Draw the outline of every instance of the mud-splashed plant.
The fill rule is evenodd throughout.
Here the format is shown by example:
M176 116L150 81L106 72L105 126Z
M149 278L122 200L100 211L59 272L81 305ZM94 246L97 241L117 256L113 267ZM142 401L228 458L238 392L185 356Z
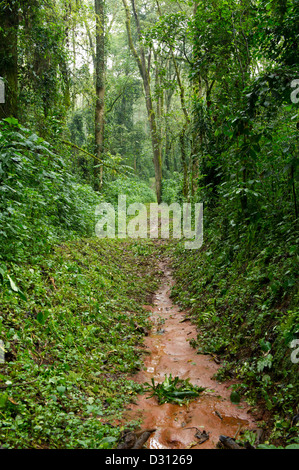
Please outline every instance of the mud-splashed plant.
M194 399L199 396L201 392L205 391L205 388L194 385L190 383L190 379L183 380L178 377L172 378L172 375L170 373L169 378L166 374L164 381L161 383L156 384L152 377L151 384L145 383L145 391L152 391L152 394L148 398L155 396L157 397L159 404L168 403L175 403L180 405L187 404L190 400Z

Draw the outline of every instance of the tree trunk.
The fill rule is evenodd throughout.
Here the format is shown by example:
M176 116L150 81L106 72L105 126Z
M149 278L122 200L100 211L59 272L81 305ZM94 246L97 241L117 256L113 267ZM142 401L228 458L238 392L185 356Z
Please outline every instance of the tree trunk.
M138 54L136 50L133 42L130 21L130 11L126 0L122 0L125 9L126 19L126 26L129 44L130 49L137 63L141 77L142 77L145 94L145 98L147 111L150 127L153 152L153 158L155 173L155 180L157 200L160 204L162 196L162 162L161 147L155 111L153 105L150 83L149 72L146 62L144 49L141 45ZM140 29L139 18L135 6L134 0L132 0L133 11L137 28L138 36L140 39Z
M180 135L180 139L181 155L183 170L183 195L186 199L188 196L189 187L188 180L188 168L186 155L185 138L185 127L184 127Z
M0 119L1 119L11 116L17 118L18 114L18 30L19 22L17 1L7 1L6 6L2 6L0 12L0 77L3 79L5 88L5 103L0 103Z
M191 184L191 195L195 196L197 189L197 183L199 175L202 171L202 167L200 170L200 155L202 152L203 140L202 129L199 134L197 129L195 113L193 111L192 121L192 125L193 129L192 133L191 154L192 165ZM191 84L193 91L194 101L202 97L202 90L201 77L200 72L194 74ZM197 13L198 3L196 0L194 3L193 13L194 19ZM193 59L195 63L197 59L197 51L195 46L193 46Z
M161 86L161 82L159 72L159 66L158 55L154 50L155 66L155 84L156 90L155 90L157 98L156 99L157 107L156 105L156 110L157 122L159 123L157 131L158 133L158 137L160 148L159 152L162 157L163 153L163 142L162 133L163 135L162 126L162 117L164 113L164 93ZM162 163L162 159L161 157L161 161Z
M183 194L186 198L188 195L189 188L188 177L188 170L186 150L186 132L187 128L190 124L190 119L186 104L185 97L185 91L182 79L181 80L180 72L174 52L172 45L170 48L171 56L174 67L176 77L178 86L180 91L180 97L181 107L184 114L185 122L182 130L180 135L180 139L181 157L183 169L183 175L184 179L183 184ZM157 9L158 9L159 16L162 16L162 13L159 2L160 1L156 0Z
M172 144L170 124L169 121L169 116L171 101L174 91L173 89L166 88L165 93L165 117L166 115L165 122L165 141L164 158L165 164L167 171L171 171L171 152L173 144ZM168 75L167 79L173 81L174 79L171 73L171 68L170 66L172 62L168 61Z
M105 3L104 0L95 0L96 26L96 46L95 69L96 91L95 122L95 154L99 159L103 159L104 135L104 109L105 87L105 42L104 23L105 25L104 8ZM102 187L103 170L102 166L97 166L95 161L94 170L94 176L95 180L94 185L94 190L98 190Z

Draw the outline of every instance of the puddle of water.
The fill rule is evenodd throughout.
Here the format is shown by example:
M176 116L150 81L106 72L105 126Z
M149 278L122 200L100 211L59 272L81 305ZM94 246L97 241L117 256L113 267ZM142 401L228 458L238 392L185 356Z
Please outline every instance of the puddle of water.
M169 286L173 285L170 271L166 267L166 262L160 262L160 268L164 273L164 278L160 289L155 296L154 306L144 306L151 314L151 320L154 325L152 333L145 338L145 345L151 353L144 360L144 368L131 378L138 383L151 382L152 377L157 382L163 382L165 374L179 377L183 379L189 378L192 384L207 388L200 397L193 401L187 406L181 406L168 403L159 405L155 397L148 398L149 394L140 395L134 404L130 406L125 415L126 420L142 418L142 429L156 429L145 446L149 449L162 449L215 448L221 434L232 438L243 429L254 429L256 426L249 412L249 408L244 402L237 406L230 402L231 383L221 384L211 378L219 367L210 356L197 354L195 349L190 347L189 340L197 337L196 327L188 321L181 323L186 314L179 309L171 300ZM209 435L209 439L201 444L195 434L205 430ZM163 320L163 334L157 334L157 325Z

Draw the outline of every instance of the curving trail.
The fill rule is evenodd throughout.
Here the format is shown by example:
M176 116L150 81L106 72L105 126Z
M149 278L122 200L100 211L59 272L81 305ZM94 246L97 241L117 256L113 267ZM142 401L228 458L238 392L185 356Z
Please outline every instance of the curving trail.
M211 378L219 367L210 355L197 355L195 348L190 347L189 342L191 338L197 338L196 327L186 320L186 313L180 311L170 298L170 291L173 281L167 260L160 261L160 268L164 275L160 289L154 296L154 306L143 306L151 312L153 327L150 335L145 338L145 345L150 353L144 360L145 369L139 372L131 378L138 383L151 382L152 376L156 381L163 382L165 374L179 377L183 379L190 378L191 383L208 388L195 400L190 402L188 406L183 406L168 404L159 405L155 397L147 399L148 394L138 396L137 401L125 412L125 420L142 418L142 429L156 429L146 444L147 449L186 449L190 448L207 449L215 448L220 435L235 437L242 430L256 428L248 406L243 401L238 405L232 404L230 400L231 390L229 386L232 382L221 384ZM210 438L201 444L198 437L204 430Z

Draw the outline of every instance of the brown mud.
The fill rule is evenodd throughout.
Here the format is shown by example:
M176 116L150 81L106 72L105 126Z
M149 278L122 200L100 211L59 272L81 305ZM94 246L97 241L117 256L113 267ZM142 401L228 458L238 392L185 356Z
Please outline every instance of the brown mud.
M144 358L144 368L131 378L138 383L151 383L152 378L157 382L163 382L165 374L184 379L189 379L192 384L207 388L198 398L183 406L167 403L159 405L155 397L148 398L150 393L138 396L136 400L125 413L125 420L142 419L141 429L157 429L151 435L144 447L151 449L186 449L190 448L207 449L215 449L221 435L236 438L243 431L247 429L253 430L257 428L252 416L248 405L242 401L237 405L230 401L231 388L232 382L220 383L212 378L219 367L211 356L197 354L196 349L192 348L189 343L192 338L196 339L197 335L196 328L186 317L186 312L180 311L179 307L172 302L170 295L173 281L167 259L160 262L160 269L164 273L160 288L153 298L153 306L143 306L150 312L153 325L150 335L145 338L145 346L150 354ZM208 439L201 443L200 436L206 437L208 433Z

